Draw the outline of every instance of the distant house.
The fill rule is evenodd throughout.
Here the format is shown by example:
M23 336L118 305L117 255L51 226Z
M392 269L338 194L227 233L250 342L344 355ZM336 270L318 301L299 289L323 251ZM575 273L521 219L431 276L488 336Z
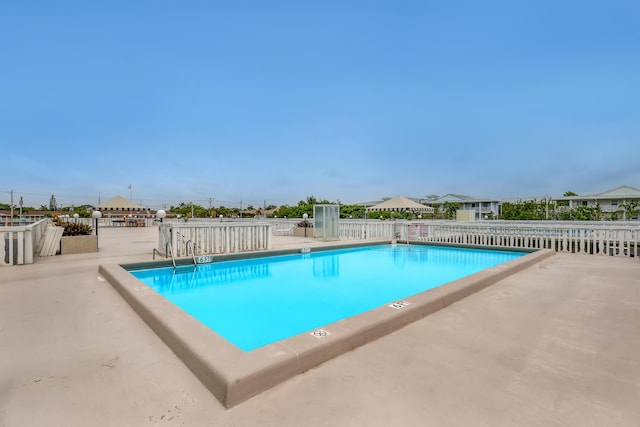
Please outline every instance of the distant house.
M434 195L430 195L423 197L406 197L409 199L420 204L432 207L438 206L441 210L445 202L456 203L460 204L458 210L475 211L475 220L486 219L491 217L496 218L501 212L501 201L497 199L481 198L475 198L464 195L450 193L442 196ZM390 198L386 197L379 201L372 201L356 203L359 205L367 207L389 200Z
M15 217L11 220L11 210L0 210L0 226L5 226L10 224L17 225L25 225L33 223L42 220L52 213L48 211L33 210L28 212L24 212L20 218L19 214L19 210L15 209L13 213Z
M486 219L492 217L494 218L501 214L501 201L497 199L483 198L476 198L469 196L451 193L441 196L430 195L422 199L413 199L430 206L438 205L442 206L446 202L459 204L459 210L475 212L475 219L477 220Z
M611 215L617 215L618 219L623 220L638 220L638 209L640 209L640 189L628 186L621 186L601 193L579 196L566 196L554 198L555 202L564 202L565 208L569 210L577 206L594 207L599 206L603 213ZM626 207L634 202L637 206L635 212L628 218Z

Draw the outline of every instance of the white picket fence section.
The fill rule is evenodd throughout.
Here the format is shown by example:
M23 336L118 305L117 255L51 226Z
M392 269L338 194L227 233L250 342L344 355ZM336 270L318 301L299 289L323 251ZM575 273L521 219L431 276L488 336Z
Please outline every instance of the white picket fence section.
M166 256L169 255L167 247L170 243L175 257L183 257L191 255L187 248L192 244L196 256L200 255L232 253L265 250L272 249L272 241L273 225L266 223L250 223L246 222L236 223L232 222L208 223L164 223L159 225L159 238L157 251Z
M629 257L640 257L640 224L620 225L616 224L560 223L546 224L542 222L522 224L514 223L470 223L448 222L442 223L420 222L415 223L408 222L396 224L395 237L399 239L418 242L427 242L503 248L538 249L550 249L558 252Z
M550 249L558 252L640 258L640 222L596 222L558 222L552 223L543 221L521 222L493 221L471 222L437 221L368 221L351 219L339 221L339 238L353 240L395 239L413 242L426 242L444 244L458 244L482 247L530 249ZM169 242L176 257L188 256L187 247L192 244L196 255L231 253L266 250L272 249L272 235L290 235L297 219L278 220L248 220L224 222L213 221L165 222L159 224L158 252L165 254ZM36 223L24 226L0 227L0 267L34 263L34 255L46 256L55 255L56 243L46 244L45 234L50 224L50 219L44 219ZM47 233L55 240L53 233ZM151 221L144 226L153 225Z
M40 251L40 245L46 229L50 222L50 219L44 219L35 223L24 226L10 226L0 227L0 267L28 264L34 263L34 254Z
M339 223L339 238L344 239L393 239L395 230L397 223L393 221L369 221L347 220L341 220Z
M527 222L488 221L483 222L427 221L368 221L351 219L339 221L339 239L362 240L397 239L403 241L466 245L480 247L494 247L500 249L549 249L559 252L583 254L634 257L640 257L640 222L617 223L559 222L552 223L543 221ZM187 242L193 243L195 255L243 252L271 249L271 235L290 235L289 229L297 220L291 219L278 221L262 220L258 222L248 220L235 222L161 223L158 252L165 253L167 243L171 243L176 257L187 256Z

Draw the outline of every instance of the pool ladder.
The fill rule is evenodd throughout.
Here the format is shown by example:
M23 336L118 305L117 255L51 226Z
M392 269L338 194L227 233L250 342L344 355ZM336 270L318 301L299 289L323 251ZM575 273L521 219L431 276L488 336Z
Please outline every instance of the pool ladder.
M170 243L165 244L165 254L161 253L158 249L154 248L153 251L153 260L155 260L155 258L156 254L157 254L164 257L171 256L172 262L172 263L175 270L176 266L175 257L174 258L172 247Z
M191 252L192 258L194 265L194 269L197 270L197 261L195 255L195 251L193 242L190 240L189 239L186 243L186 252L188 257L189 252L189 248L191 248Z
M174 270L177 268L176 261L172 245L169 241L165 246L165 256L171 256L172 263ZM197 259L196 261L194 246L192 241L188 240L186 243L187 257L189 253L189 248L191 249L191 253L194 266L194 269L197 269ZM155 248L153 250L153 259L155 260L156 253L160 255L162 254Z

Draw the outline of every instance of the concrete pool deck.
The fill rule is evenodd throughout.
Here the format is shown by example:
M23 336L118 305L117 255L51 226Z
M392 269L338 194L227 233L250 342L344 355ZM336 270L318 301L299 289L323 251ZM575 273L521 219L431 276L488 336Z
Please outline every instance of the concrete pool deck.
M35 425L61 426L220 425L327 426L393 425L460 426L639 425L640 411L640 264L637 259L559 254L503 280L432 315L293 378L227 411L97 272L99 264L149 261L157 238L157 228L100 229L100 253L39 258L34 265L0 268L0 427ZM315 245L311 239L281 237L274 240L274 249Z

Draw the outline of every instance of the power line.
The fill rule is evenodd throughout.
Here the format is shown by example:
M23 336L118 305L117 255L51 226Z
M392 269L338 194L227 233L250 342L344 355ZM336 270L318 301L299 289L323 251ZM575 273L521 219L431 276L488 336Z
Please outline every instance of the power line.
M28 196L34 200L26 202L35 205L40 204L47 205L52 194L55 195L57 201L62 205L72 206L93 205L101 203L102 191L92 194L69 193L56 191L46 192L22 191L19 189L9 189L1 192L9 196L12 190L16 194ZM227 207L260 206L267 207L267 200L256 201L258 200L248 201L244 199L238 200L228 200L216 199L212 197L202 197L192 198L175 195L159 198L158 196L147 198L137 196L143 205L159 205L157 206L172 205L176 206L182 203L193 203L203 206L208 203L211 209L214 205Z

